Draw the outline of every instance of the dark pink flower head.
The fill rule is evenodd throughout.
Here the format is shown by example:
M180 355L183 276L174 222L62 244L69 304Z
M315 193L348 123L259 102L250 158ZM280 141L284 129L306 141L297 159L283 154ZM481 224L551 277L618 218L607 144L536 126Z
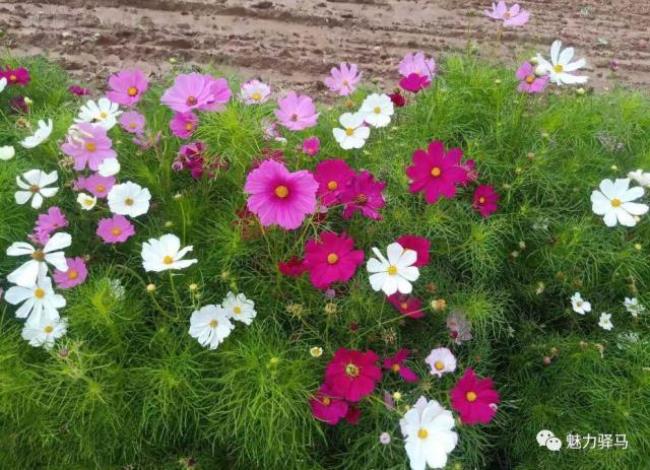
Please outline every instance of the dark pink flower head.
M68 91L76 96L86 96L90 94L90 89L76 85L71 85L68 87Z
M402 95L399 89L396 89L392 94L388 94L391 100L395 107L400 108L405 106L406 102L404 95Z
M377 366L378 356L372 351L364 352L339 348L325 370L325 383L329 386L332 393L350 402L357 402L374 391L377 383L382 377L381 369Z
M230 98L231 92L225 79L215 79L209 75L205 75L194 72L187 74L179 74L176 78L174 84L170 88L166 90L161 98L161 102L173 110L182 113L189 112L194 110L215 111L221 109Z
M290 277L298 277L308 271L304 263L304 260L296 257L291 257L288 261L284 262L278 262L278 270L284 275Z
M23 86L28 84L30 80L30 75L27 69L23 67L20 67L13 69L7 66L4 70L0 69L0 78L4 77L7 81L7 85L19 85Z
M319 114L316 110L313 100L309 96L303 95L299 95L292 91L282 98L278 100L278 107L275 111L276 116L281 125L292 131L299 131L316 125Z
M10 106L15 112L21 113L27 113L29 110L29 105L26 100L24 96L15 96L11 98L9 102Z
M284 164L271 160L267 160L248 174L245 185L244 190L248 195L247 206L250 211L258 216L262 225L267 226L276 224L285 229L290 230L298 228L304 220L306 215L314 214L316 207L316 192L318 188L318 184L311 173L305 170L290 173Z
M305 138L302 145L302 150L306 155L313 156L317 155L320 150L320 139L316 136Z
M385 206L385 200L383 191L386 186L385 182L376 181L373 175L369 172L364 170L354 176L350 181L346 188L341 192L339 197L345 208L343 214L343 218L348 219L352 217L356 212L360 212L364 216L378 221L382 218L379 210Z
M410 192L424 192L426 202L433 205L441 197L452 199L456 193L456 186L467 181L467 171L460 165L463 154L462 150L458 148L453 148L445 152L443 141L434 141L428 146L428 150L417 149L412 156L413 165L405 170L411 181L410 186Z
M190 112L182 113L176 112L171 120L169 124L170 129L175 136L184 139L190 138L196 129L198 122L198 117L194 113Z
M499 194L495 192L492 186L486 185L479 185L474 192L473 201L473 208L477 211L485 218L489 217L492 214L498 210L498 202L500 198Z
M187 170L189 171L193 179L200 179L203 175L206 168L206 159L204 154L206 150L206 146L200 141L195 141L181 146L176 158L172 164L172 168L176 171Z
M55 270L52 277L58 288L63 289L67 289L72 288L84 283L87 278L88 273L85 261L82 257L66 258L68 269L66 272Z
M500 401L499 393L494 389L493 382L491 378L479 379L471 368L468 368L463 376L450 392L451 404L452 408L457 411L462 422L468 425L483 424L487 424L492 420L496 413L496 406Z
M88 177L78 177L74 184L74 189L77 191L87 191L97 198L106 198L108 194L116 182L116 178L112 176L105 177L98 174L93 174Z
M128 111L121 114L118 121L123 130L130 133L135 134L139 134L143 132L145 125L145 117L140 113L136 111Z
M415 319L423 318L425 315L422 309L422 301L419 299L410 295L396 293L388 297L388 301L404 316Z
M135 234L135 228L127 218L119 214L109 218L104 218L99 221L96 233L105 243L110 244L124 243L126 241Z
M106 93L106 97L111 101L126 106L132 106L139 102L143 94L149 89L149 83L143 71L137 69L133 70L124 70L109 76L108 83L110 90Z
M335 425L348 414L349 406L345 400L335 396L327 385L322 385L310 401L310 406L313 417L330 425Z
M467 180L460 185L466 186L470 183L475 182L478 178L478 171L476 168L476 164L474 160L470 159L463 162L459 165L466 171L467 175Z
M429 262L430 255L429 255L431 244L427 238L414 235L402 235L396 241L406 250L412 250L417 252L417 259L414 266L419 267L426 266Z
M419 380L419 378L416 373L405 365L406 360L410 354L408 349L400 349L393 357L389 357L384 360L383 365L384 368L400 375L406 382L415 382Z
M360 250L354 250L354 240L345 234L338 235L333 232L325 232L320 235L320 240L311 239L306 242L305 249L304 265L309 272L312 284L319 289L327 289L335 282L346 282L353 277L357 269L364 259L364 252Z
M516 76L520 81L518 88L520 92L533 94L543 92L547 85L550 78L546 75L537 77L534 66L528 62L524 62L518 69L516 72Z
M33 239L37 241L39 244L44 245L49 241L51 235L58 230L67 227L69 224L65 215L58 206L53 206L45 213L39 214L33 234Z
M66 142L61 146L61 150L67 155L74 159L74 169L79 172L88 166L92 171L97 171L102 162L106 159L112 159L117 157L116 153L112 148L112 141L107 135L107 130L101 126L89 123L79 123L69 132Z
M338 159L331 159L320 162L315 169L314 176L319 185L317 194L323 205L328 207L338 203L340 194L347 186L351 180L355 177L355 173L344 160Z
M401 88L405 90L413 93L417 93L422 90L430 86L431 80L425 75L421 75L414 73L400 79L399 84Z

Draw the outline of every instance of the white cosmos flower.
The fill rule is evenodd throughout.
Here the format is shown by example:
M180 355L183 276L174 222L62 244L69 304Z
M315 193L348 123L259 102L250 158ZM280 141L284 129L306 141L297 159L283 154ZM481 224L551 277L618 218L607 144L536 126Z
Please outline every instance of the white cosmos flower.
M405 250L398 242L390 244L387 248L387 254L388 258L385 258L379 250L373 247L372 249L377 258L370 258L367 263L367 269L370 274L369 279L372 288L375 291L383 290L386 295L389 296L399 292L403 294L409 294L412 290L411 282L413 282L419 278L419 272L418 268L412 265L417 261L417 252L413 250Z
M541 75L549 75L550 80L558 85L567 84L585 84L588 80L588 76L577 76L572 73L586 66L586 60L583 58L571 63L574 56L574 49L570 47L561 50L562 45L561 41L557 40L553 42L550 50L551 58L550 62L538 54L537 59L538 65L535 72Z
M627 298L627 296L624 300L624 307L626 308L627 312L631 314L632 316L636 318L646 310L645 306L639 303L639 301L636 297L632 298Z
M13 146L9 145L7 146L1 146L0 149L0 160L7 161L11 159L15 156L15 150Z
M435 400L428 400L422 395L414 406L408 410L400 422L400 426L405 442L405 448L410 461L411 470L425 470L427 464L431 468L444 468L447 462L447 456L456 447L458 440L457 432L453 431L455 423L451 412L445 409Z
M190 319L190 326L189 333L192 337L196 338L201 345L213 350L217 348L230 334L234 328L234 324L230 321L229 316L225 309L220 306L212 305L207 305L198 310L193 312Z
M56 232L48 241L43 248L34 248L31 244L24 242L15 242L7 248L6 253L9 256L28 256L32 258L7 276L7 280L12 283L25 287L31 287L35 285L39 276L45 276L47 272L47 265L50 264L58 270L67 273L68 267L63 249L71 246L71 237L68 233L60 232Z
M584 300L579 292L576 292L571 298L572 307L573 311L579 314L583 315L591 311L591 306L590 302Z
M360 109L359 113L363 115L366 123L378 128L385 127L390 123L394 110L393 102L387 94L378 94L374 93L365 98Z
M95 207L97 202L97 198L92 195L86 193L80 192L77 197L77 201L80 206L82 210L90 211Z
M641 186L650 188L650 172L645 172L639 168L637 171L629 172L627 176Z
M250 105L263 103L267 101L271 93L271 88L267 84L255 79L254 80L250 80L241 85L241 90L240 95L245 104Z
M116 158L109 158L102 161L98 168L98 175L105 177L113 176L119 173L121 169L121 166L119 162Z
M59 318L58 310L66 306L66 301L64 297L55 293L52 287L52 280L46 276L40 276L34 286L30 287L12 286L7 290L5 298L7 302L13 305L23 304L15 311L16 318L24 318L28 317L32 320L37 320L42 317L49 319Z
M27 321L23 329L22 334L23 339L27 340L31 346L38 347L43 347L46 349L51 349L55 342L55 340L60 338L66 334L67 328L67 318L48 318L44 316L42 317Z
M254 307L255 305L254 301L247 298L244 294L240 293L236 295L232 292L228 292L227 296L222 302L222 306L232 320L240 321L247 325L251 324L257 313Z
M123 112L119 110L119 105L110 101L109 99L102 97L96 102L92 100L88 100L80 109L80 112L74 122L79 123L84 122L97 124L108 130L112 128L117 122L117 117Z
M5 77L1 77L0 80L0 93L4 90L7 84L7 80Z
M113 186L109 192L107 198L109 209L114 214L127 215L131 217L136 217L147 213L150 205L151 194L147 188L143 188L137 184L129 181L124 183Z
M176 236L172 234L167 234L157 239L150 239L143 244L141 253L143 261L143 266L146 271L158 272L176 269L184 269L197 262L197 259L182 260L182 258L194 248L190 246L180 249L180 239Z
M626 178L624 179L617 179L614 181L607 179L602 180L599 186L600 190L594 190L591 195L592 211L597 215L603 216L605 224L609 227L613 227L620 223L621 225L631 227L636 225L638 217L648 212L649 207L645 204L632 202L644 196L644 191L642 187L637 186L629 189L630 179Z
M48 121L40 120L38 122L38 128L32 135L27 137L21 141L21 144L24 148L31 149L39 145L48 139L53 129L53 124L52 119L48 119Z
M611 316L613 315L603 312L600 316L598 325L602 328L608 331L612 329L614 325L611 321Z
M425 362L431 367L430 374L432 375L436 375L440 378L445 373L455 372L457 362L455 357L449 349L444 347L432 349L429 355L425 358Z
M43 203L45 198L53 197L58 191L58 187L47 187L53 184L58 180L58 175L57 171L46 173L40 170L34 169L26 172L21 175L16 177L16 183L20 189L15 194L15 200L17 204L22 205L26 204L31 198L31 207L39 210Z
M340 116L339 121L343 128L334 128L333 133L334 137L341 147L341 148L345 150L362 148L369 136L370 132L370 128L364 125L364 116L360 113L345 113Z

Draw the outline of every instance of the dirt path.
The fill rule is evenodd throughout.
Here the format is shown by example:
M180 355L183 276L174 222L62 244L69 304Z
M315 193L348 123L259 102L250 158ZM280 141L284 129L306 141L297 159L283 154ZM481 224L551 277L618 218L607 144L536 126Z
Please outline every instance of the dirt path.
M158 76L170 68L169 60L226 64L240 70L247 76L259 76L277 85L318 92L316 80L322 78L333 64L346 60L357 62L367 78L392 83L397 62L405 52L419 48L437 56L443 51L465 49L471 40L486 57L496 56L509 62L527 56L536 50L546 52L553 39L559 38L577 47L578 53L588 59L592 84L602 89L619 82L648 89L650 82L650 0L541 0L520 2L533 12L531 22L523 28L505 32L500 47L495 40L496 24L483 17L482 11L491 1L475 0L276 0L51 0L41 2L29 0L0 0L0 29L6 33L0 42L16 54L44 53L60 62L82 82L91 82L123 67L137 65ZM616 59L620 67L617 73L611 72L609 63Z

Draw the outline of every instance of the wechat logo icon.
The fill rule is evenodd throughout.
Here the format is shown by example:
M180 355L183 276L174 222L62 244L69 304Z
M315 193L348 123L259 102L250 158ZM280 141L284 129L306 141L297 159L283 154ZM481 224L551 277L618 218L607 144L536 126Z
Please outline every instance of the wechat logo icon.
M543 446L547 447L550 451L556 452L560 450L562 446L562 442L559 438L555 437L554 433L549 430L542 430L537 433L536 439L539 446Z

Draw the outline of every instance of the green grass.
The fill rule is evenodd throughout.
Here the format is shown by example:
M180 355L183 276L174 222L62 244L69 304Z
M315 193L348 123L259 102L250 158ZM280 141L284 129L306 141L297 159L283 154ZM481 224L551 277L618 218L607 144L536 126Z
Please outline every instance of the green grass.
M366 147L358 151L342 152L330 134L345 104L322 109L317 128L288 134L286 145L264 141L260 123L273 115L273 103L255 108L232 102L223 113L203 114L197 136L230 165L214 180L195 181L170 169L181 142L168 134L169 111L158 100L169 79L153 88L138 108L147 116L149 129L164 132L159 146L142 152L117 126L110 132L123 167L120 180L131 179L151 189L154 204L149 214L137 220L137 236L115 249L100 243L94 233L100 212L80 212L68 184L74 177L57 148L81 102L67 93L66 73L42 59L23 60L35 79L23 92L35 102L27 116L7 111L13 89L0 94L0 145L15 144L18 157L0 164L0 250L27 236L38 213L13 201L15 175L30 168L57 169L65 187L54 200L73 221L71 256L89 256L90 277L86 284L65 294L69 305L61 313L70 319L68 335L50 352L30 347L20 337L21 325L6 302L0 305L0 460L2 468L181 468L180 459L194 457L202 468L408 469L398 422L402 411L423 394L449 407L448 391L461 374L437 379L427 376L423 359L434 346L447 345L457 354L461 371L470 366L494 379L503 399L496 421L488 426L459 427L460 443L450 457L449 468L509 468L608 469L643 468L650 453L650 353L647 316L635 320L622 308L623 297L635 295L650 306L650 224L646 216L634 229L609 229L591 211L589 196L603 178L621 177L635 168L650 169L650 98L624 89L600 95L576 95L571 89L534 98L517 93L513 71L454 55L442 61L440 78L408 106L398 110L390 128L372 131ZM281 148L291 169L308 168L327 157L342 156L356 169L366 168L388 184L381 223L357 217L345 222L337 213L322 226L310 224L297 231L242 229L235 214L246 204L242 188L249 168L266 147ZM304 239L325 228L349 233L366 253L407 233L427 236L432 242L431 264L423 270L414 292L426 302L443 297L449 305L445 314L429 308L423 320L404 319L370 287L363 269L330 302L305 279L282 278L275 264L302 253ZM411 386L387 374L372 399L363 402L360 424L329 427L312 419L307 400L320 382L327 362L338 347L373 349L383 357L404 346L414 351L412 365L425 379ZM424 148L433 138L458 147L477 162L481 182L493 185L502 196L500 211L485 221L471 209L471 193L463 190L455 200L427 206L420 195L409 194L405 172L415 148ZM217 351L204 350L188 333L190 313L199 306L219 302L229 290L241 291L256 301L258 316L251 327L239 326ZM143 273L138 252L143 240L172 231L193 247L199 264L171 278ZM563 450L557 454L536 446L535 434L546 427L562 438L568 433L627 434L628 450ZM16 144L27 132L20 123L52 117L56 128L48 143L30 152ZM473 341L452 347L445 325L446 312L462 310L473 323ZM578 290L596 306L583 318L570 311L569 297ZM315 159L296 150L305 136L319 135L323 149ZM403 394L396 411L387 410L380 401L385 391ZM601 311L613 313L614 330L607 332L596 326ZM0 256L0 274L15 269L16 259ZM638 332L641 341L623 345L619 333ZM378 436L386 430L393 437L390 446L379 445ZM350 97L356 108L369 90L365 88ZM321 359L308 354L313 345L325 349ZM288 304L300 305L301 314L287 312ZM336 313L324 312L329 302L335 303ZM543 356L554 356L551 365L543 366ZM144 287L151 282L157 287L152 295Z

